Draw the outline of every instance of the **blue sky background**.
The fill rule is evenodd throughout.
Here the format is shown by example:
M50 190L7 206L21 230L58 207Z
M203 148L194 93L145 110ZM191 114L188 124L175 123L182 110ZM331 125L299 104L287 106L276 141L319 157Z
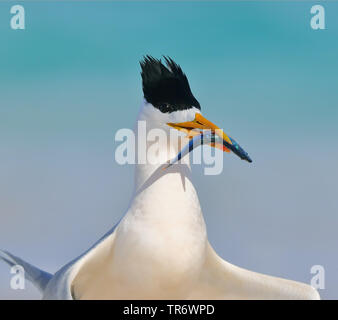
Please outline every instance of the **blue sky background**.
M133 170L131 166L119 166L114 161L114 134L120 128L133 126L142 97L139 62L144 54L171 56L180 64L189 78L192 91L201 104L204 115L221 126L248 151L255 163L249 165L231 155L224 158L224 172L218 176L203 176L203 168L194 165L194 178L206 219L210 241L220 255L231 263L256 271L309 283L311 265L323 265L326 272L326 288L319 293L326 299L338 298L338 257L337 252L338 192L338 92L338 2L322 2L326 11L326 30L312 30L310 26L310 7L318 2L123 2L57 2L23 1L26 12L26 30L11 30L9 26L11 1L1 1L0 6L0 152L0 246L51 272L55 271L86 249L111 227L126 210L132 192ZM14 291L9 288L10 273L7 266L0 264L0 298L40 298L38 292L28 282L26 290Z

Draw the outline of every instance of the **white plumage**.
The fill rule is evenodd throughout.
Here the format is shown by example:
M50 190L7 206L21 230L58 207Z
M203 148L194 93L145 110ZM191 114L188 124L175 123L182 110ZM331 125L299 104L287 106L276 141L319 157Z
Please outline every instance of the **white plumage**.
M149 164L136 165L134 195L129 208L123 219L90 249L64 267L53 276L27 264L14 256L3 253L2 258L10 264L19 264L23 265L32 282L41 290L45 299L228 299L319 299L319 293L309 285L260 274L239 268L221 259L214 251L209 244L205 225L197 194L191 180L188 157L184 157L182 162L163 171L160 164ZM138 119L146 121L147 129L160 128L167 131L172 130L165 123L192 121L199 109L195 108L168 113L163 113L146 101L141 109ZM173 157L179 150L174 146L168 151L168 146L159 144L152 150L159 163L164 163ZM144 141L147 137L138 137Z

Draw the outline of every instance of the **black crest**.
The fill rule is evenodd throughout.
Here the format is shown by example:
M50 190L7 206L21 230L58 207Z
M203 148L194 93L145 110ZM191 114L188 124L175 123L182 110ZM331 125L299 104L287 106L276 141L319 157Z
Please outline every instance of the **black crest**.
M142 71L141 74L142 78L144 98L155 107L164 113L168 113L180 110L188 109L194 107L200 109L200 105L191 92L187 77L183 72L180 66L173 61L170 57L164 57L166 63L166 67L161 61L150 56L146 56L140 63Z

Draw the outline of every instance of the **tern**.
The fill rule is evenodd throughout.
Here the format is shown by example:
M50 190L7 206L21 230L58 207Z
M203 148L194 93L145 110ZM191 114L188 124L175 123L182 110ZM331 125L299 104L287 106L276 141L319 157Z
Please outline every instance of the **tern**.
M181 148L175 144L155 144L144 136L137 138L158 161L136 163L134 192L129 208L121 220L88 250L53 274L44 271L5 251L1 251L0 257L10 265L20 265L24 268L26 277L41 291L43 299L285 299L320 299L319 294L314 288L306 284L249 271L234 265L222 259L213 249L208 240L205 223L196 190L192 182L190 165L188 157L179 157L180 163L170 164L176 162ZM242 159L251 162L247 153L229 136L201 114L201 106L192 93L186 76L179 65L170 58L157 59L146 55L140 63L144 98L137 120L146 122L146 133L153 129L161 129L169 134L173 132L181 136L186 146L191 139L194 131L211 130L218 139L209 144L213 147L221 146L224 151L232 151Z

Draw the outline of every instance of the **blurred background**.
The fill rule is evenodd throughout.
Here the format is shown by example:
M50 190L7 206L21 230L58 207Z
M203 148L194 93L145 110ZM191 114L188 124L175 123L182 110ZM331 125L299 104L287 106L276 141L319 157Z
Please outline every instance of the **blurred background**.
M0 248L5 249L50 272L54 272L85 250L113 226L126 210L131 196L133 183L133 166L119 166L114 159L116 130L133 127L142 98L139 61L146 53L154 56L169 55L180 64L188 76L193 93L201 104L204 115L219 124L245 148L255 161L250 165L232 155L225 155L222 175L205 177L202 166L193 166L194 179L206 220L210 241L218 253L229 262L254 271L310 283L312 265L322 265L325 269L325 289L319 291L323 299L338 299L338 257L337 253L338 199L338 94L338 2L321 2L326 10L326 30L313 30L310 26L310 8L317 2L177 2L161 2L27 1L23 2L1 1L0 10ZM7 265L0 263L0 299L39 299L41 294L27 281L25 290L10 289L11 274ZM26 30L10 29L10 7L14 4L23 4L26 12Z

